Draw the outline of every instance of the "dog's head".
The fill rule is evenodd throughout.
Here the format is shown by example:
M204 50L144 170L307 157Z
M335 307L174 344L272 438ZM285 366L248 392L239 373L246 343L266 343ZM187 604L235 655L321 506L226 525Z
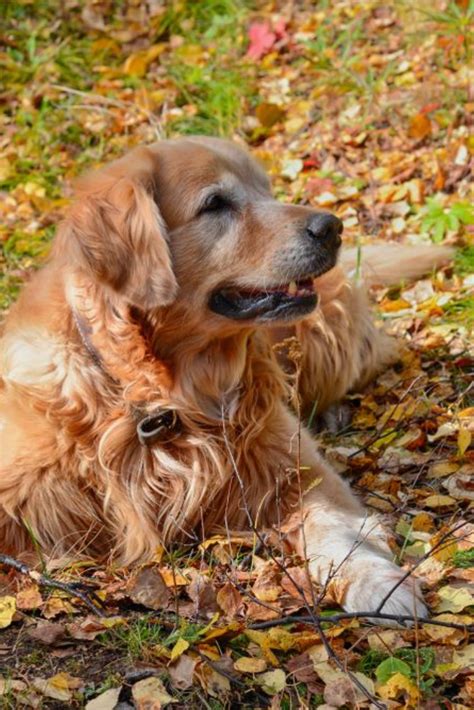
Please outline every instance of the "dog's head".
M301 206L281 204L272 198L267 176L247 152L226 140L197 137L162 142L135 150L123 159L84 179L79 185L79 198L67 218L65 231L76 264L110 289L143 310L178 306L190 310L208 325L228 323L245 324L289 321L308 314L318 303L312 280L334 266L341 241L342 224L336 216Z

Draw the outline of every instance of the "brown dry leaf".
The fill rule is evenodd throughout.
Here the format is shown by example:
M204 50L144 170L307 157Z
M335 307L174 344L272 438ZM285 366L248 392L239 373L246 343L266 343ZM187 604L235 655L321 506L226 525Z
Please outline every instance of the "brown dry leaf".
M285 112L281 107L275 104L263 102L257 107L256 112L257 120L266 128L270 128L284 118Z
M136 603L155 610L161 609L167 606L170 598L170 593L159 571L153 567L144 567L136 576L132 581L128 588L130 598Z
M247 603L247 611L246 616L249 621L266 621L278 618L281 614L281 607L275 603L271 606L266 604L254 601Z
M281 587L278 579L277 570L273 562L269 561L263 565L259 571L255 582L252 588L252 591L256 598L260 601L268 603L276 601L281 593Z
M303 604L306 603L311 604L313 599L313 589L311 579L306 569L301 567L289 567L287 570L287 574L283 574L281 580L281 586L284 590L286 592Z
M32 585L25 588L18 592L16 596L16 605L19 610L34 610L41 606L43 602L43 600L37 585Z
M62 625L50 622L40 622L37 626L27 629L27 635L31 638L45 645L53 645L64 639L67 630Z
M109 617L101 619L93 616L89 616L77 623L67 624L67 630L71 637L78 640L93 640L99 635L103 633L107 630L115 626L124 624L125 620L121 616L113 617Z
M332 601L339 605L343 605L345 597L350 581L340 576L337 576L330 579L325 589L325 595L324 597L326 601Z
M204 690L213 697L221 700L227 696L231 689L230 682L227 677L219 673L213 668L206 663L200 663L196 669L196 675Z
M85 710L114 710L119 700L120 693L122 689L122 686L115 688L111 688L88 702L85 707Z
M170 675L172 686L180 690L185 690L192 686L194 671L196 666L197 660L187 654L183 653L174 664L168 665L168 671Z
M227 582L217 593L217 602L220 608L221 608L228 618L234 618L242 608L243 603L243 599L241 594L231 582Z
M159 710L167 704L177 702L176 699L170 696L160 679L153 676L139 681L132 686L132 695L136 710Z
M310 691L313 693L322 693L323 688L314 670L312 661L307 652L292 657L285 666L292 678L295 678L298 682L305 683Z
M188 595L194 603L195 613L200 616L211 618L218 610L215 588L208 578L196 573L193 577L192 581L188 589Z
M345 705L356 706L360 703L366 700L366 696L354 683L348 675L339 672L338 677L328 681L325 686L324 691L324 699L328 704L338 708ZM359 672L353 673L357 678L370 693L374 695L375 689L373 681L367 676Z

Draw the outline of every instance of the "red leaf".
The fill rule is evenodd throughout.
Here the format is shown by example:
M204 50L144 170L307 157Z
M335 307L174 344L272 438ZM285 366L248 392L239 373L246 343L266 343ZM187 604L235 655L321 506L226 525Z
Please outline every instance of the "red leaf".
M250 42L246 56L251 59L258 60L260 59L271 50L277 38L276 34L272 30L269 21L257 22L251 23L248 34Z

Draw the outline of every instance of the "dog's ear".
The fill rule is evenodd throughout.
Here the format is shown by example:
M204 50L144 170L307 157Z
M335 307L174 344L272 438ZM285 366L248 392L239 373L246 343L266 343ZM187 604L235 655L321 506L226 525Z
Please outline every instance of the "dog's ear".
M111 164L102 170L85 177L77 185L77 200L68 214L63 229L63 238L58 248L64 248L68 258L94 278L121 295L132 304L147 309L170 304L176 296L177 284L173 271L167 240L167 229L154 198L157 188L156 163L150 150L146 148L139 148L123 159Z

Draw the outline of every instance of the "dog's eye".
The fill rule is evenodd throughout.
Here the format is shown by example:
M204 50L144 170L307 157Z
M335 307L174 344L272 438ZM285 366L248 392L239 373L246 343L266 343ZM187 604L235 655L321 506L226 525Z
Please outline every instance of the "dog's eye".
M199 211L199 215L207 213L218 212L228 209L232 207L230 200L224 196L216 193L217 194L210 195L206 200L204 204Z

